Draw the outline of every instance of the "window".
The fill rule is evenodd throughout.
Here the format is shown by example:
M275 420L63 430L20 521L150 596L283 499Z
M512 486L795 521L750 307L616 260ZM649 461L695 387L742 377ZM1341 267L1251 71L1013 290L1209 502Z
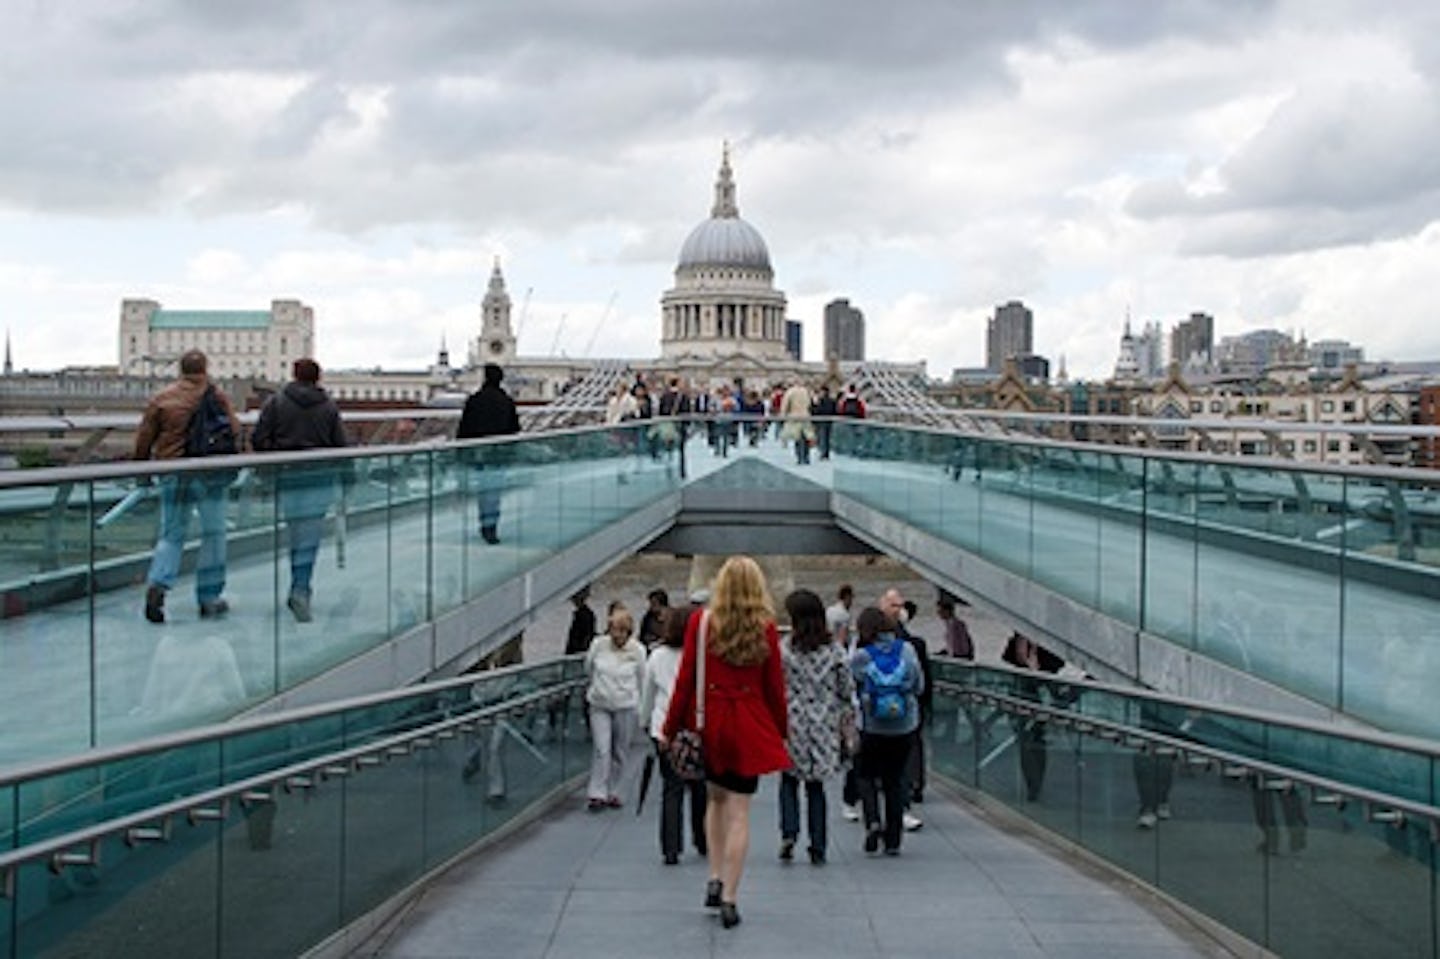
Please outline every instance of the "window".
M1190 402L1190 409L1192 413L1202 413L1204 408L1204 402L1196 400Z
M1312 454L1317 452L1317 441L1313 439L1307 439L1303 441L1302 447L1303 453Z
M1223 410L1223 403L1219 400L1212 400L1210 403L1210 413L1221 413Z
M1334 453L1340 453L1340 440L1329 440L1327 443L1327 452Z
M1342 411L1345 413L1355 413L1355 402L1352 400L1347 400L1343 402Z
M1324 400L1321 404L1321 411L1325 413L1334 413L1334 400Z

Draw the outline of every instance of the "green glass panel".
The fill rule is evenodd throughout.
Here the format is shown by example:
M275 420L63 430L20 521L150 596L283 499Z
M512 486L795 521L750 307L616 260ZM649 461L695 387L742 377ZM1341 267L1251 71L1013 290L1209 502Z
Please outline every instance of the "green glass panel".
M183 821L173 823L168 842L143 842L131 847L119 835L99 842L99 866L71 865L56 874L39 862L22 865L17 878L15 954L24 956L57 955L122 955L126 956L213 955L217 929L218 843L214 822L202 822L193 826Z
M1432 899L1428 886L1433 848L1425 829L1366 822L1364 809L1353 804L1343 809L1307 807L1302 834L1291 825L1287 841L1279 842L1267 862L1268 936L1264 944L1275 954L1302 956L1433 957ZM1303 846L1296 847L1296 834L1305 835ZM1292 801L1302 803L1304 796L1295 796Z
M425 820L414 812L424 809L424 777L412 756L400 756L341 780L340 788L344 794L340 813L343 824L342 849L341 924L356 920L416 879L423 872Z
M1151 459L1145 462L1145 507L1144 628L1188 648L1193 644L1197 614L1195 589L1196 575L1197 535L1195 516L1197 467L1193 464ZM1206 607L1197 613L1201 619L1213 618L1220 610ZM1211 596L1212 604L1219 601L1219 596Z
M340 897L344 881L344 860L341 854L344 799L343 787L335 780L326 780L311 790L275 790L273 801L232 802L222 835L219 953L222 957L277 957L301 955L341 927Z
M89 562L92 539L90 531L95 509L108 509L127 495L128 485L110 482L95 484L72 483L0 489L0 530L5 546L0 560L0 716L8 735L0 738L0 763L13 763L83 749L93 744L93 675L91 669L91 616ZM56 689L64 690L81 707L55 710L51 701ZM33 722L36 715L50 718L45 723Z

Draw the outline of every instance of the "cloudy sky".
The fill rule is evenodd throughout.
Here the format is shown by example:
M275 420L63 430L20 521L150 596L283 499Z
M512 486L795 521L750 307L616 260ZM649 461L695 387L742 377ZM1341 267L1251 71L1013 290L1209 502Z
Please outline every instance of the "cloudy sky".
M444 336L457 354L478 331L478 306L493 258L500 255L515 303L521 354L651 357L659 354L659 302L686 234L708 214L722 142L731 142L741 214L764 234L792 318L806 322L806 358L820 358L822 305L843 295L866 312L873 358L928 361L933 376L983 362L985 322L997 303L1020 298L1035 310L1036 349L1084 376L1110 372L1125 315L1170 326L1196 309L1214 314L1219 336L1267 326L1363 343L1369 358L1440 358L1440 325L1430 285L1440 259L1440 6L1428 0L887 0L604 0L6 0L0 8L0 305L20 368L116 362L119 300L144 295L172 308L265 308L272 298L300 298L317 309L319 359L328 367L427 365Z

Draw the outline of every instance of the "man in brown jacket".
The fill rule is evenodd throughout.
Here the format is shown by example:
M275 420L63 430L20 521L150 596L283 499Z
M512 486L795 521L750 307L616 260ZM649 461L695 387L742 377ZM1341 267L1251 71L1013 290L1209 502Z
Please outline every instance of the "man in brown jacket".
M230 608L222 595L225 583L226 545L225 492L232 475L226 472L219 475L169 473L160 477L160 530L147 577L145 616L152 624L165 622L165 594L177 581L192 509L199 511L201 538L196 571L196 594L201 618L222 616ZM207 373L207 357L202 351L190 350L180 358L181 377L152 397L142 417L136 437L134 458L138 460L182 458L185 454L191 419L211 383ZM214 394L230 420L234 437L242 435L229 398L217 386Z

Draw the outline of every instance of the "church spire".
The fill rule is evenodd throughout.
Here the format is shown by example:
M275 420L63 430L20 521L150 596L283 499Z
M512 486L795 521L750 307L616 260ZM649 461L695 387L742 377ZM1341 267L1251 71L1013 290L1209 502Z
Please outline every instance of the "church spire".
M492 271L491 275L489 279L488 289L491 294L502 295L505 293L505 283L501 268L499 254L494 256Z
M721 162L715 188L715 199L711 212L711 218L735 218L739 216L737 207L735 186L730 161L730 148L727 140L723 145Z
M7 327L5 345L5 351L3 371L3 375L9 376L13 374L13 366L11 350L10 330Z

